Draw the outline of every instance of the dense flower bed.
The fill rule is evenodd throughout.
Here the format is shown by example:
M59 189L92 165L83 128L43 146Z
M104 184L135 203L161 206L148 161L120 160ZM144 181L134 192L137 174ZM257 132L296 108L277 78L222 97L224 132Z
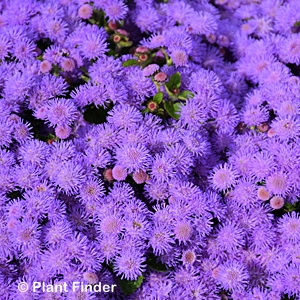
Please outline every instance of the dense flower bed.
M173 0L95 0L89 3L82 0L1 0L0 5L0 185L1 220L0 233L0 299L139 299L144 300L191 299L250 299L272 300L300 298L300 218L299 214L300 128L300 4L299 0L193 0L189 1ZM117 290L107 293L85 293L80 290L65 292L35 291L31 288L34 282L49 284L71 283L77 281L90 284L117 284ZM20 290L20 284L27 283L30 288L25 292Z

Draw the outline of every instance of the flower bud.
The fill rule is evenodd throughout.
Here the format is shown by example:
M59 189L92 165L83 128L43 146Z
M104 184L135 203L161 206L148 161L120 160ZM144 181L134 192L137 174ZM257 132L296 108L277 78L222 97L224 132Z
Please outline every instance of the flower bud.
M115 21L110 21L108 24L109 29L115 31L117 28L117 23L113 22Z
M156 102L152 101L151 101L147 104L147 108L148 108L150 112L154 112L157 108L158 106Z
M270 206L274 209L281 209L284 205L284 198L279 196L274 196L270 201Z
M268 190L264 187L260 187L257 192L257 195L260 200L265 201L269 200L270 196L270 194Z
M167 74L163 72L158 72L160 73L157 73L154 77L155 80L159 82L164 82L167 78Z
M103 172L105 173L103 174L105 179L109 181L113 181L114 180L112 174L112 169L107 169Z
M142 54L143 53L148 53L149 51L149 49L147 47L143 46L138 46L140 47L136 48L136 53Z

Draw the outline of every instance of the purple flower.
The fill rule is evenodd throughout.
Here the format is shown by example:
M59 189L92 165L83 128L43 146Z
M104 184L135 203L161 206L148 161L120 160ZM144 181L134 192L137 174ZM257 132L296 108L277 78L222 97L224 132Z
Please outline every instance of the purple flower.
M205 122L207 118L207 113L205 107L202 106L197 100L198 99L189 99L186 103L185 105L181 106L180 121L189 128L196 130L200 128Z
M282 43L280 43L279 50L279 55L281 60L286 63L293 63L299 66L300 62L300 57L299 53L300 47L299 38L300 34L293 34L286 37L288 38L282 39Z
M158 30L156 29L159 29L161 25L161 19L156 10L153 8L149 6L143 6L143 9L141 9L136 12L135 23L140 29L143 32L154 32Z
M192 34L199 34L206 35L213 34L217 29L217 23L215 17L210 13L206 11L201 11L199 12L195 12L190 14L188 19L185 25L187 31Z
M27 38L22 38L16 42L13 48L13 53L15 57L19 60L23 62L24 61L35 56L36 55L35 50L35 46L33 42L29 39Z
M114 1L110 1L105 4L104 9L105 12L110 21L119 21L125 18L126 15L128 11L128 7L124 3L122 0L112 0Z
M59 125L71 125L72 122L76 120L77 116L77 110L74 104L71 100L67 99L56 99L51 101L48 105L47 110L47 119L50 123L52 126Z
M236 184L237 180L237 174L236 172L231 165L230 165L226 163L225 164L217 166L214 168L210 177L210 180L214 188L215 189L221 191L225 191L229 189L231 187Z
M300 220L299 216L296 212L292 212L283 216L279 221L278 224L278 229L281 235L281 240L286 241L299 242L300 238L299 231L300 233Z
M171 233L168 229L163 226L157 226L159 227L154 227L153 231L151 235L149 243L153 249L154 254L156 255L160 255L167 252L172 248L172 243L173 245L174 241L171 237Z
M133 171L140 170L146 171L149 167L151 162L151 157L149 153L149 150L144 146L140 144L124 144L123 146L116 149L116 158L119 164L127 169L129 173L132 173Z
M151 173L155 180L159 182L163 182L175 176L175 172L176 166L175 160L170 157L166 154L161 154L163 155L156 155L153 162L152 166Z
M10 52L12 47L12 43L9 40L7 36L3 35L1 35L0 38L0 59L2 60L6 57L7 57L9 52Z
M237 261L233 260L232 261L228 261L224 263L217 268L217 274L216 276L218 280L225 289L229 289L235 291L243 291L246 287L248 283L249 279L249 275L247 270L244 265Z
M105 41L105 37L100 30L98 33L96 30L93 32L88 32L81 37L84 38L84 42L81 43L79 48L83 55L85 57L89 59L93 59L97 58L105 56L104 55L107 50L107 44Z
M60 164L55 173L53 180L59 187L60 189L68 195L73 195L77 193L82 184L84 176L84 172L82 166L75 161L68 161Z
M244 238L244 232L237 225L232 223L228 223L223 225L219 227L217 232L216 235L216 241L221 251L226 251L229 253L234 253L238 251L245 243Z
M139 251L132 249L132 251L126 251L122 252L120 256L116 257L114 265L118 275L121 275L121 278L124 278L128 280L136 280L140 275L141 277L142 273L145 269L145 257Z
M109 115L106 120L117 128L128 128L132 127L138 123L142 120L142 115L139 110L134 107L127 104L123 104L125 105L118 105L114 107L110 112L109 110Z

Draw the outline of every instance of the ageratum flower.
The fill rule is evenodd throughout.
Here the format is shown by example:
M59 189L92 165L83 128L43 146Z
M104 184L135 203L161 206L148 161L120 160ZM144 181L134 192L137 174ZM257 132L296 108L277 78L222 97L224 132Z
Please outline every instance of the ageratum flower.
M155 32L160 28L161 24L161 19L156 10L150 6L146 6L144 5L142 9L140 9L136 12L135 23L140 29L143 32Z
M224 263L217 268L217 273L216 277L220 282L223 288L230 290L239 291L243 291L246 287L249 281L249 274L245 266L241 263L235 260L229 260Z
M152 167L151 173L155 180L159 181L157 182L162 182L166 181L175 176L176 172L176 164L174 159L167 155L168 154L163 153L162 155L156 155L153 162Z
M79 48L84 57L88 58L89 59L93 59L101 57L103 57L105 53L107 50L107 44L105 41L105 37L102 31L98 30L100 31L92 30L94 31L87 31L87 33L83 34L82 37L84 42L80 43L80 47Z
M142 115L139 110L134 107L127 104L123 104L125 105L116 105L108 114L107 121L117 128L128 128L133 127L142 120Z
M84 172L82 167L78 162L74 160L69 160L71 161L67 161L60 164L55 171L55 176L53 176L53 180L56 185L58 185L59 189L66 193L68 195L73 195L78 193L80 187L81 187L84 177Z
M150 238L150 244L153 249L155 255L160 255L167 252L172 249L172 245L174 241L171 237L171 232L165 227L163 226L154 227L154 228Z
M103 8L110 22L111 21L119 21L125 18L126 15L128 11L128 8L126 4L125 5L123 0L112 0L114 1L110 1L106 2Z
M6 35L1 34L0 37L0 58L1 60L8 56L8 53L11 51L12 47L12 43L11 43Z
M286 241L299 242L300 238L299 231L300 233L300 220L299 216L296 212L292 212L283 216L279 221L278 224L278 229L281 234L281 240Z
M120 256L116 257L115 261L114 266L117 272L117 274L121 276L121 278L124 278L128 280L136 280L145 270L145 258L142 253L141 253L137 250L132 249L132 251L126 251L122 252Z
M119 164L127 169L129 173L132 173L133 171L140 170L146 171L150 166L151 161L151 157L149 153L149 151L144 145L138 144L125 144L122 146L117 148L116 151L116 157L117 161Z
M73 102L71 100L67 99L58 99L58 98L49 102L47 108L47 121L52 125L50 126L61 125L71 125L71 123L77 119L77 109Z
M236 185L237 181L237 173L234 168L230 165L226 163L225 164L217 166L214 168L210 177L210 180L214 189L221 191L225 191L232 187L232 186Z

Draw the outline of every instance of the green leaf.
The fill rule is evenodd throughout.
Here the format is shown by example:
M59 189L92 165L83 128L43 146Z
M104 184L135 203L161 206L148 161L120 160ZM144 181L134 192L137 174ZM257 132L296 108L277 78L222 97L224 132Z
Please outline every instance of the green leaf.
M175 88L178 89L180 88L181 84L181 76L179 72L177 72L171 76L169 80L166 84L166 85L170 91Z
M177 102L178 103L174 103L173 106L174 110L176 113L180 113L181 112L181 108L183 105L183 103Z
M118 43L119 46L124 47L131 47L133 43L132 41L124 42L126 41L122 41ZM123 65L124 67L124 64Z
M191 92L187 90L183 91L179 94L178 99L183 100L187 100L189 98L193 98L194 96L195 95Z
M123 62L122 66L124 66L125 67L138 65L138 61L134 59L130 59L128 60L124 62Z
M285 203L283 208L285 212L299 211L300 209L300 201L298 201L292 204L290 203Z
M157 112L159 116L160 115L163 116L164 114L164 110L161 108L159 108Z
M160 272L166 272L170 270L165 266L165 265L160 262L157 262L157 260L155 256L153 255L151 255L147 260L146 262L148 267L153 270Z
M163 98L163 93L161 92L157 92L159 93L155 94L154 98L153 96L153 101L157 103L158 104L160 104L162 102Z
M174 105L172 102L164 102L164 106L166 111L167 111L170 116L176 120L178 120L180 116L178 113L178 108L175 103Z
M124 295L128 296L137 290L141 285L144 279L144 276L139 276L137 280L133 281L125 280L121 280L119 281L120 287Z
M168 87L166 82L165 87L166 91L170 97L174 97L175 96L174 93L173 94L169 88Z

